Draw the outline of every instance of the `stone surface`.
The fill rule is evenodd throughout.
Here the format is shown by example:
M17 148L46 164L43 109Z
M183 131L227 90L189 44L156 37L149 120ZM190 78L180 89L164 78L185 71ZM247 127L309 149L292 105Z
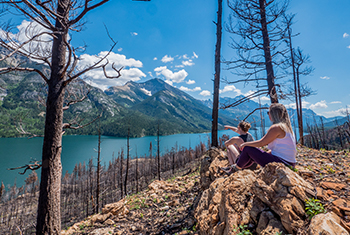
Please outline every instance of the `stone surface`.
M330 212L326 214L319 214L313 217L310 224L308 231L308 234L311 235L348 235L349 233L340 225L341 221L339 217L335 214L332 212Z
M345 188L346 186L346 185L341 183L327 182L321 182L320 185L322 188L327 189L332 189L338 191L339 191Z

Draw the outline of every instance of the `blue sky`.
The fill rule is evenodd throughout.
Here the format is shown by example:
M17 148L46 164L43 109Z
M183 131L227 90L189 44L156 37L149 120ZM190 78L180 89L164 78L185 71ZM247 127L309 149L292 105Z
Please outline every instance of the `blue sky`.
M83 67L95 60L95 55L101 55L110 49L111 42L107 35L104 25L108 28L110 34L118 43L109 60L115 63L116 67L124 66L122 77L116 80L102 79L103 75L102 71L95 71L88 74L90 83L103 89L115 85L121 85L130 80L141 82L158 77L199 99L212 99L214 68L214 54L216 38L214 21L216 20L217 1L201 0L151 0L151 2L140 2L128 0L113 0L89 13L85 19L87 22L82 32L71 34L73 46L78 46L84 44L88 46L82 57L86 60L79 65ZM290 2L289 12L296 14L293 32L301 34L292 41L295 47L299 46L306 53L310 55L311 63L315 70L310 76L300 78L315 90L317 94L309 97L304 100L305 107L313 109L316 113L327 117L342 115L341 111L350 105L350 63L350 1L346 0L331 1L327 0L294 0ZM221 83L221 97L233 97L240 94L247 94L253 90L255 86L241 84L229 85ZM222 57L229 60L235 53L228 45L231 35L223 30ZM240 79L222 66L222 76L230 80ZM223 23L227 22L229 11L224 0L224 8ZM281 101L288 106L292 106L292 101ZM264 97L265 103L270 100Z

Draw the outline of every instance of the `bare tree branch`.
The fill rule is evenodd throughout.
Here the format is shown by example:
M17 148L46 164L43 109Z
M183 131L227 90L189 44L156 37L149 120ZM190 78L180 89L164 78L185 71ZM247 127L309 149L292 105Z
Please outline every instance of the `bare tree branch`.
M27 164L23 166L12 168L8 168L8 170L14 170L21 169L25 168L23 172L17 172L22 175L24 175L25 174L27 170L31 170L34 171L40 169L42 165L41 162L42 161L35 161L35 162L31 164Z

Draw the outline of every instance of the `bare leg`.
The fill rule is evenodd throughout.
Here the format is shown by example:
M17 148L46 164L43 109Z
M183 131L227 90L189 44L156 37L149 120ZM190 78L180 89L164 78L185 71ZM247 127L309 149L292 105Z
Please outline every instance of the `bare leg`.
M227 149L227 154L230 165L236 164L235 163L239 156L240 155L238 149L234 146L240 146L244 141L239 137L234 137L229 140L225 142L225 145Z

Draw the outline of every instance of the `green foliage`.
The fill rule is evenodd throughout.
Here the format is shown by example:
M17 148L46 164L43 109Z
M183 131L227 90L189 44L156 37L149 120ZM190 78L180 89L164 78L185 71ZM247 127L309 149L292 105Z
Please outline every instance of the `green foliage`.
M250 230L246 228L249 226L245 225L239 225L237 228L234 226L233 232L238 232L237 235L251 235L253 234L249 231Z
M298 169L297 169L292 166L288 166L288 169L289 167L292 171L297 172L298 172Z
M305 200L305 209L306 213L309 217L310 220L313 216L314 216L321 213L326 213L326 209L325 211L323 204L317 199L311 198Z

